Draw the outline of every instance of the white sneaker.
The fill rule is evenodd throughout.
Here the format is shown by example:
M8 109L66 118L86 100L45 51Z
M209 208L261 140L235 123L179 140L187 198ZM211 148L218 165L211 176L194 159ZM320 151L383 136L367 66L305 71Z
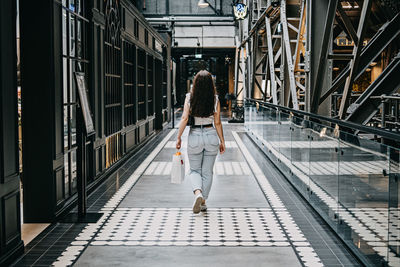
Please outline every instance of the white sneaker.
M203 212L207 211L207 205L205 204L203 205L202 203L201 208L202 213Z
M193 206L193 213L198 214L201 210L201 205L203 201L203 197L201 193L199 194L197 194L194 201Z

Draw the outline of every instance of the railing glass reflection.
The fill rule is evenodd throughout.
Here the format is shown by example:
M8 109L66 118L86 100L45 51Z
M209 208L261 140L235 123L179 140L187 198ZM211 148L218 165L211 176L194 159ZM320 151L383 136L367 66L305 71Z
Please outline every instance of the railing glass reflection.
M352 133L343 131L329 119L325 121L320 117L316 119L303 113L293 112L288 109L256 101L248 101L245 108L245 127L251 137L298 190L358 257L367 265L379 265L400 266L400 250L399 173L399 149L364 138Z

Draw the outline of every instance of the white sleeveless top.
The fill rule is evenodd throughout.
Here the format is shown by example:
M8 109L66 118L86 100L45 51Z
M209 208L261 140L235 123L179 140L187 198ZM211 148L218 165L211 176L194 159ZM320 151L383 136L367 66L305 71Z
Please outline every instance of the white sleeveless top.
M194 124L197 125L203 125L212 124L214 121L214 116L212 115L208 117L194 117ZM187 104L190 108L190 98L191 94L187 92L185 100L185 105ZM218 100L218 95L215 95L215 101L214 108L214 112L217 112L217 107L219 99Z

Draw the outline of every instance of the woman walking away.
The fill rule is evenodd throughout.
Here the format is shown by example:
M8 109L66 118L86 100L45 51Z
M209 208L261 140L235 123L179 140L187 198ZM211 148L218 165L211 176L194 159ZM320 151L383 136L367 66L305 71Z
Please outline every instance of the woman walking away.
M192 91L186 95L183 114L179 128L176 145L177 150L181 148L181 136L189 120L189 116L193 117L194 122L189 131L187 151L190 165L190 171L189 176L195 198L193 206L193 213L197 214L201 211L206 211L207 207L205 202L207 199L211 188L213 176L213 169L218 150L222 155L225 151L225 146L222 126L220 118L220 106L211 74L207 71L203 70L196 74L193 83Z

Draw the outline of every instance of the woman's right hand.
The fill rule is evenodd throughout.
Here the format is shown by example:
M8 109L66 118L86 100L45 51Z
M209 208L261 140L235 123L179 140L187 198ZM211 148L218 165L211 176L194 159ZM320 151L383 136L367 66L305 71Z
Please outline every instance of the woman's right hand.
M176 149L180 149L181 147L181 138L177 138L176 145Z
M225 151L225 143L223 142L221 142L219 146L220 154L223 154Z

